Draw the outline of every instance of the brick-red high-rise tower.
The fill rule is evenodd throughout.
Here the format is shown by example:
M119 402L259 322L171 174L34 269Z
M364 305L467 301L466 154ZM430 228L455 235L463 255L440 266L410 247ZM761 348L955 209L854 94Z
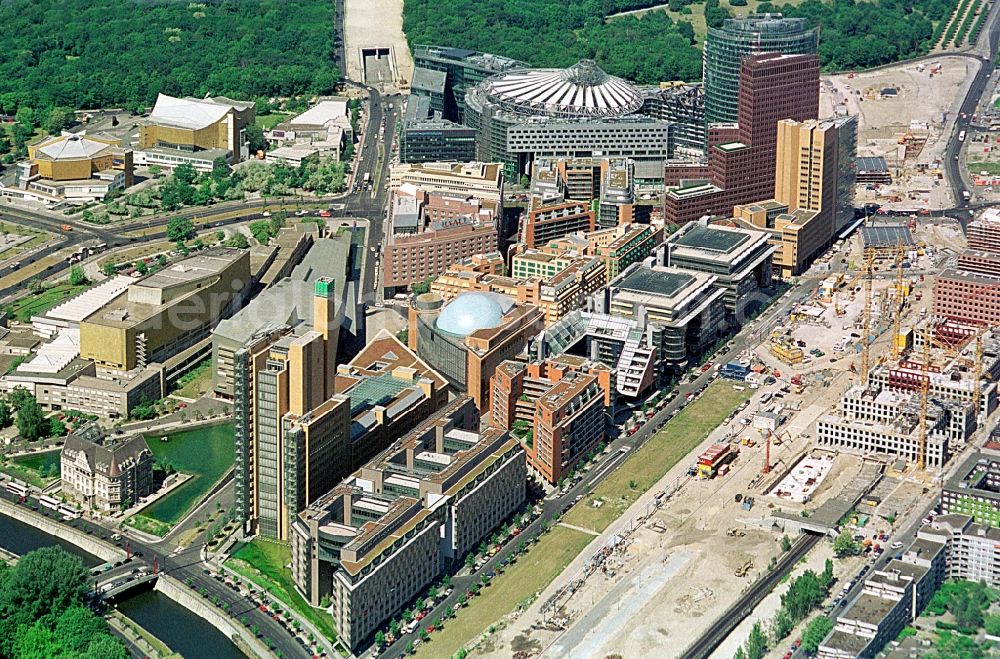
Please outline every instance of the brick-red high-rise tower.
M665 197L665 221L673 223L681 223L697 219L703 215L726 215L732 213L733 206L771 198L774 192L777 133L777 123L784 119L803 121L818 118L819 92L819 60L816 54L796 54L765 53L748 56L742 61L738 105L738 124L735 130L715 130L718 135L735 134L736 140L727 142L720 139L709 148L708 163L709 187L671 191ZM666 179L672 179L669 170Z

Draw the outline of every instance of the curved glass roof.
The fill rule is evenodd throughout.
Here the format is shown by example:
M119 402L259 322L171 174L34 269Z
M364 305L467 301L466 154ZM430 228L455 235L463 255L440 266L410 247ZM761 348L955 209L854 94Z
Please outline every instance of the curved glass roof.
M437 329L458 336L466 336L481 329L492 328L500 325L503 315L503 309L497 300L486 294L475 292L461 294L444 307L436 322Z
M507 110L520 113L564 117L609 117L630 114L639 110L643 102L642 94L632 83L607 74L591 60L583 60L566 69L523 69L501 74L483 82L488 99Z

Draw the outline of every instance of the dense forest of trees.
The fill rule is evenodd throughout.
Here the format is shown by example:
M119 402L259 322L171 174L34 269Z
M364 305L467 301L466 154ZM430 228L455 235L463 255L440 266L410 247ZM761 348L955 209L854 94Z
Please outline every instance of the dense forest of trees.
M759 6L759 11L776 11L788 16L804 17L820 28L820 53L822 66L826 69L837 70L872 67L924 54L932 47L933 24L947 19L956 6L958 0L880 0L876 2L864 2L807 0L798 6L765 3Z
M652 12L641 17L626 16L608 22L603 18L621 8L634 8L650 3L622 0L567 2L563 0L505 0L501 2L480 2L476 0L404 0L404 31L411 44L425 43L469 48L505 55L539 66L568 66L583 58L593 58L610 73L644 83L681 79L698 80L701 72L701 55L694 43L694 31L687 22L674 23L664 12Z
M404 0L404 30L411 44L424 43L471 48L513 57L537 66L567 66L582 58L594 58L606 71L644 84L679 79L693 81L701 78L701 57L691 25L683 20L675 22L661 11L606 20L610 14L656 4L645 0L508 0L486 4L477 0ZM757 11L777 11L789 16L804 17L821 28L820 49L821 62L825 69L848 69L880 65L926 53L932 44L933 25L948 18L958 0L880 0L868 3L850 0L808 0L796 6L764 2ZM719 26L731 12L717 0L695 4L690 0L669 0L671 11L704 12L708 26ZM729 0L729 6L746 6L745 0Z
M20 107L30 107L47 119L51 108L89 108L121 106L131 109L151 104L159 92L175 95L225 95L243 99L332 91L339 77L332 34L334 1L330 0L214 0L210 2L137 2L129 0L10 0L0 3L2 57L0 61L0 110L13 115Z
M88 574L78 558L57 547L48 547L28 553L12 568L0 563L0 658L27 659L70 657L77 659L126 659L130 656L122 643L110 633L107 623L85 605L84 596L88 589Z

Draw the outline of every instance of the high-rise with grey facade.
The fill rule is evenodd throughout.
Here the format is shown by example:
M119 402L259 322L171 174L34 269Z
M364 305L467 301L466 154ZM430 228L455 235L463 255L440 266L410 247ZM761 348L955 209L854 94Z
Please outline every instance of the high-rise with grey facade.
M778 14L760 14L741 19L727 19L720 28L709 28L703 52L704 115L707 124L737 122L741 64L746 55L768 53L797 54L818 54L818 29L810 28L806 18L785 18Z
M439 80L431 74L420 71L444 72L443 99L442 114L444 119L452 121L461 121L464 113L466 91L489 77L501 72L526 66L524 63L506 57L459 48L428 45L417 45L413 47L414 71L414 78L420 85L421 89L414 93L423 93L423 87L429 87L423 82L433 81L436 91Z

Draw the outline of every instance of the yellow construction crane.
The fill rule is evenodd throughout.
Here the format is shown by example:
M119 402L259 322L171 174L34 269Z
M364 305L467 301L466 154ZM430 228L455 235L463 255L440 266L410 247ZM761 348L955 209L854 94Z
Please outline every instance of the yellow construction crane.
M930 323L926 323L923 344L922 376L920 388L920 404L918 444L918 467L922 472L925 468L926 456L927 428L926 424L929 400L930 362L930 332L927 328Z
M897 244L896 253L896 280L895 284L897 297L894 318L892 345L892 354L893 360L898 360L901 350L900 341L902 314L905 298L903 280L903 270L902 266L904 259L905 251L901 241Z
M870 248L865 254L864 271L864 287L863 291L864 299L862 338L862 350L859 373L861 386L867 387L867 380L870 362L870 351L869 347L871 330L871 306L873 269L875 250Z

